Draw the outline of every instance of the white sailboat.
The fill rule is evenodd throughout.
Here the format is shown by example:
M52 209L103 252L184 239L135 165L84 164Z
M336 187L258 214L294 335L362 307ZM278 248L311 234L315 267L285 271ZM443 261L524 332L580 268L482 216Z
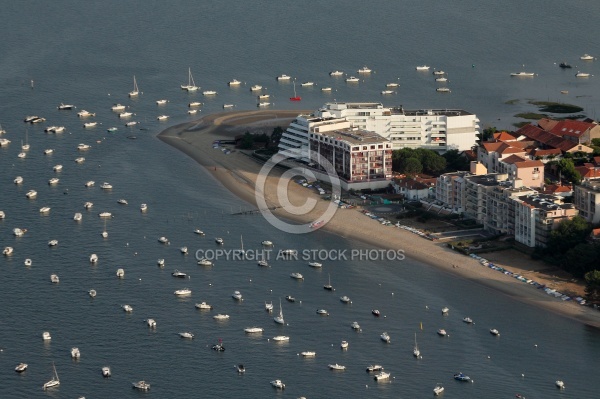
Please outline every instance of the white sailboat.
M278 315L274 317L274 321L279 324L284 324L285 321L284 320L282 311L281 298L280 301L280 311Z
M28 143L28 131L26 128L25 143L26 144L22 144L22 150L25 151L29 150L30 149L30 145Z
M181 89L186 90L189 92L193 92L198 90L200 88L195 85L191 71L191 68L189 68L188 71L188 84L186 85L181 85Z
M106 217L104 220L104 229L102 233L101 234L103 238L107 238L108 237L108 233L106 229Z
M133 78L134 85L133 92L132 90L129 94L129 97L134 97L139 95L139 90L136 79L135 74Z
M243 242L243 237L241 234L240 238L241 244L241 248L240 253L243 257L245 254L245 252Z
M60 385L60 381L54 364L53 362L53 371L54 371L52 379L44 384L43 387L44 390Z
M416 333L415 334L415 342L413 351L413 355L418 359L422 358L420 351L417 344Z

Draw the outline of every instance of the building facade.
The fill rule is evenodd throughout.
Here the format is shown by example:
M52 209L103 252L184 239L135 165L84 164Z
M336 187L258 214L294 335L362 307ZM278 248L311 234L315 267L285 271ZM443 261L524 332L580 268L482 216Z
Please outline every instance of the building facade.
M600 223L600 179L591 179L582 181L581 185L574 186L574 204L579 210L582 217L589 222L596 224Z

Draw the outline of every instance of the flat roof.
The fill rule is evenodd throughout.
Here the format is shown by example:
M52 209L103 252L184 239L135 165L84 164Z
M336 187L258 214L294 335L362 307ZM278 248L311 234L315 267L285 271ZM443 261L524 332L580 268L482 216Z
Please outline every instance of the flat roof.
M337 130L323 132L311 132L311 134L319 135L333 138L338 141L342 141L346 142L351 145L365 144L382 143L389 143L389 140L374 132L360 129L341 129Z
M555 196L547 194L539 194L535 195L518 196L518 199L534 208L541 209L547 211L551 211L559 209L570 209L574 208L574 205L570 203L562 204L556 203L557 199Z

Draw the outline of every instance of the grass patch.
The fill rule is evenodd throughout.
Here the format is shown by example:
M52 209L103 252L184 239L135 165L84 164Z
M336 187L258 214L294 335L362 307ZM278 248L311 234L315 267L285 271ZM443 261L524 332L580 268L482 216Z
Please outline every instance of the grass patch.
M548 117L548 115L530 112L526 113L520 113L513 116L517 117L531 120L537 120Z
M511 99L513 100L509 100L504 103L508 105L513 105L519 103L519 100L517 99Z
M587 116L582 114L578 114L576 115L572 115L561 117L555 118L553 119L560 120L572 120L583 119L587 117Z
M529 101L530 104L538 106L542 112L559 113L575 113L583 111L583 108L575 105L569 104L552 102L544 101Z

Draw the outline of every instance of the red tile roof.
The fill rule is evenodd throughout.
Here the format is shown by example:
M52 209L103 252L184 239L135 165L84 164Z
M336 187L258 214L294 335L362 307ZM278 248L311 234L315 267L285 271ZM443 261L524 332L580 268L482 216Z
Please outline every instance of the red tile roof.
M539 156L541 157L551 155L559 155L562 153L560 149L555 148L551 149L541 149L537 148L533 150L532 150L530 154L531 156L535 157Z
M513 141L517 139L515 136L505 131L501 131L503 132L498 132L493 134L493 138L496 140L501 141Z
M552 185L547 185L544 187L543 194L567 193L572 191L572 186L567 185L555 184L550 184Z
M545 130L549 131L559 122L556 120L554 120L546 118L541 118L543 119L538 120L538 126Z
M590 167L583 165L585 166L579 166L574 168L580 173L580 174L582 178L595 178L600 177L600 168L596 167Z
M600 166L600 156L595 156L597 157L593 157L594 163L598 166Z
M567 136L580 138L586 131L591 129L596 126L595 124L573 120L562 120L564 121L559 121L552 127L550 129L546 128L550 133L563 137Z
M514 163L526 161L526 159L521 157L517 155L512 155L502 160L501 161L501 162L509 164L516 164Z
M514 164L518 169L523 168L539 167L543 168L544 166L543 162L542 162L538 160L533 160L535 161L531 161L515 162Z

